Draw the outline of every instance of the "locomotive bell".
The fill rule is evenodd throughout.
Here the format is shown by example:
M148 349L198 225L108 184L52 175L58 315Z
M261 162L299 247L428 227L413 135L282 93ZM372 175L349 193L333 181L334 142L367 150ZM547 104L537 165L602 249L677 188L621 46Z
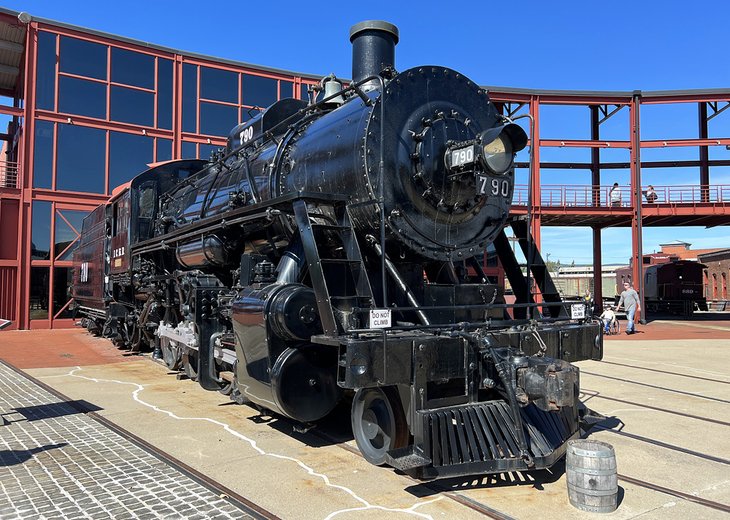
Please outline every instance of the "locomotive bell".
M324 94L323 98L326 99L330 97L330 96L334 96L342 91L342 83L338 80L334 74L331 74L322 80L322 84L324 88ZM340 105L344 103L344 98L340 95L339 95L327 101L330 103Z

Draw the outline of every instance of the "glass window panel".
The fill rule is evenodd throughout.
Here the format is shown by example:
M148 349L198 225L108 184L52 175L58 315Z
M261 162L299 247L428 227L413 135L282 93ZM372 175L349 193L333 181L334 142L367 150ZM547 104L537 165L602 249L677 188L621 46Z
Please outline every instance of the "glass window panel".
M117 83L121 83L150 89L154 89L154 57L150 55L140 53L123 49L112 47L111 52L111 81Z
M77 114L81 116L95 117L101 119L106 119L106 84L74 78L61 77L58 82L58 111L70 114Z
M243 104L265 108L274 103L277 99L277 80L244 74L242 81Z
M56 35L41 31L38 34L36 92L36 107L40 109L55 110L55 85L56 63Z
M293 86L294 88L293 82L281 80L280 83L280 94L279 99L289 98L294 97L293 92Z
M57 315L71 298L70 292L70 288L73 282L73 268L69 267L54 267L54 274L53 307L53 314L55 318L71 318L72 314L67 306L61 314Z
M64 251L78 236L64 220L59 216L57 211L55 218L55 222L54 229L55 227L54 240L54 254L57 260L59 255L61 255Z
M197 132L197 66L189 64L183 64L183 75L182 112L183 120L182 124L184 132Z
M33 187L38 188L52 188L53 146L53 134L54 124L50 122L37 120L35 124L35 139L34 150L33 173Z
M109 164L110 190L130 180L138 174L148 169L148 163L153 162L153 139L145 136L116 132L110 132L110 160Z
M172 141L167 139L158 138L156 145L156 161L158 162L170 160L172 159Z
M229 102L234 103L238 103L238 73L205 67L201 67L201 89L200 98Z
M101 44L89 42L69 37L61 36L60 47L60 71L98 79L107 79L107 47Z
M104 193L105 187L106 141L106 131L73 125L58 124L57 168L56 189L83 192Z
M51 218L51 202L43 201L33 201L32 207L31 254L32 259L37 260L50 260L50 240Z
M217 104L214 103L200 102L200 133L208 135L227 136L238 121L238 111L237 107Z
M182 142L182 158L187 159L193 158L197 158L197 147L196 143L188 142Z
M83 218L89 213L84 211L70 210L56 211L55 221L54 244L54 254L57 260L71 260L74 247L69 248L68 246L77 240L82 229Z
M153 93L116 86L111 86L111 119L115 121L131 123L146 126L154 126L154 95Z
M106 85L99 83L75 78L65 77L59 78L59 111L61 112L86 116L103 119L106 118Z
M48 319L49 274L49 267L31 267L29 311L30 319Z
M172 81L173 70L172 61L167 59L158 58L158 78L157 97L158 101L157 124L159 128L166 129L172 129Z

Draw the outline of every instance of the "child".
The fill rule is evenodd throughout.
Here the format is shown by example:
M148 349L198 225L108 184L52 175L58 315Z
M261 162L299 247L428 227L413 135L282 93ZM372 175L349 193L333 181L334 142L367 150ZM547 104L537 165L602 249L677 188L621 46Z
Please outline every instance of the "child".
M609 305L600 316L600 318L603 322L604 326L604 333L609 334L612 327L616 320L616 316L612 306Z

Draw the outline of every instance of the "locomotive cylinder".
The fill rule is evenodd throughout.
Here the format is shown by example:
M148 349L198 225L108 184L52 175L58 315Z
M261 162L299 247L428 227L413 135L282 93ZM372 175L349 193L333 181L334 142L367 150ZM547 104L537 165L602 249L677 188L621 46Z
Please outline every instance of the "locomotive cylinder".
M335 373L331 367L336 366L337 349L309 343L309 337L322 331L317 313L314 292L309 288L300 284L275 283L261 288L244 288L232 303L234 332L237 338L236 345L238 363L236 377L240 384L246 388L247 397L259 405L301 422L315 421L330 412L340 399L342 392L337 383Z

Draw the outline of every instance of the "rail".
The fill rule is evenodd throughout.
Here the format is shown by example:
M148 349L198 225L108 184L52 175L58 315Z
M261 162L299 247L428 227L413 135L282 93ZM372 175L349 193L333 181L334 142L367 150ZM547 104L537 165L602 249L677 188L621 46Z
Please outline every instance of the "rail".
M619 191L621 195L618 203L611 203L610 192L613 186L541 185L539 201L540 206L559 207L631 207L633 196L629 187L620 187ZM649 202L646 198L646 188L641 188L644 194L642 205L681 204L693 205L702 204L715 204L730 205L730 185L712 185L708 186L688 185L674 185L670 186L653 186L657 196L653 202ZM516 206L526 206L528 202L528 185L515 185L513 200L512 204Z
M0 161L0 188L18 188L18 162Z

